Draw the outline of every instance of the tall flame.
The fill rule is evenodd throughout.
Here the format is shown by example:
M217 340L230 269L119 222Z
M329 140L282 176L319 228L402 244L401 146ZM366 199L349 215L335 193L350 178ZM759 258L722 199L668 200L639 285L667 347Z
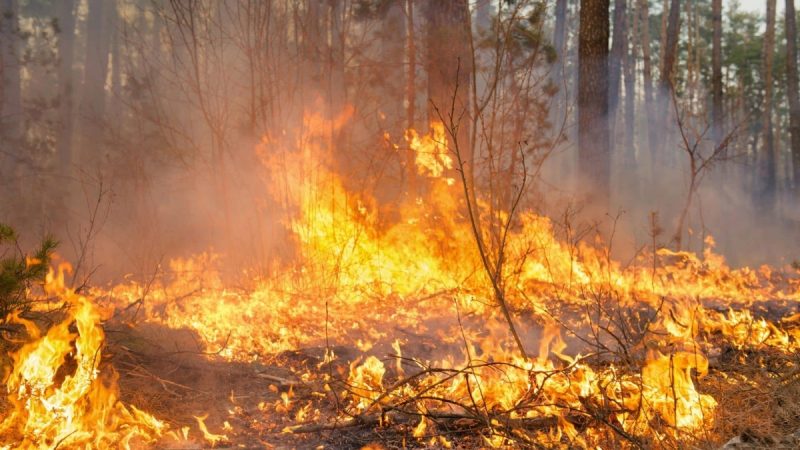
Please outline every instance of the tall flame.
M349 399L348 414L365 414L382 405L401 405L419 415L436 410L463 415L466 408L511 420L555 419L537 438L558 442L563 436L590 446L591 438L575 414L602 418L614 431L636 435L661 433L675 436L713 424L717 401L699 385L709 368L706 337L719 332L736 345L770 345L786 353L798 349L798 335L752 315L745 308L764 300L800 301L800 284L795 275L782 276L767 269L732 269L714 252L711 238L703 255L660 249L643 254L628 267L610 259L607 247L559 239L551 219L522 211L508 235L503 277L510 307L542 328L539 338L527 337L525 346L540 349L537 358L525 359L518 354L500 318L464 213L463 193L448 177L453 166L443 124L433 123L429 135L407 130L404 144L415 153L417 174L428 178L424 196L400 198L389 216L367 192L353 192L336 173L330 135L345 124L351 110L332 120L309 114L300 133L264 140L258 150L270 175L267 190L286 210L284 222L297 252L297 262L276 268L271 276L257 279L249 291L228 290L214 269L214 257L207 254L171 262L175 278L156 289L148 289L147 320L196 331L211 351L221 348L220 357L246 361L269 357L286 350L332 343L351 343L367 353L350 363L344 398ZM589 312L605 313L604 299L614 307L645 312L640 324L644 338L632 343L624 361L600 364L568 347L562 333L597 335L614 324L596 323ZM394 331L436 335L441 346L428 360L416 360L404 349L402 362L418 364L421 375L415 376L397 358L395 369L368 352L376 343L390 341L400 355ZM50 342L70 342L68 324L52 328L40 346L54 350L36 357L47 361L46 367L58 366L69 351ZM21 380L19 373L8 379L16 397L26 402L32 390L52 387L52 372ZM146 287L133 283L114 287L108 294L124 304L139 298ZM422 440L436 424L423 418L415 422L414 435ZM496 212L479 198L477 215L489 223ZM98 328L86 325L79 338L95 342ZM95 361L87 364L83 384L94 384ZM508 436L486 435L488 445L503 445ZM22 350L15 367L23 365L34 347ZM158 435L158 428L141 428L143 436ZM387 381L393 376L414 378L408 383ZM330 382L327 375L304 373L306 380L318 376ZM721 304L730 310L724 313L707 306ZM506 425L489 421L488 427L499 430ZM568 317L569 310L581 312L578 318ZM86 323L97 323L89 310ZM81 348L100 351L88 342ZM328 350L325 364L335 358ZM561 308L568 312L554 320ZM180 274L200 274L199 279Z

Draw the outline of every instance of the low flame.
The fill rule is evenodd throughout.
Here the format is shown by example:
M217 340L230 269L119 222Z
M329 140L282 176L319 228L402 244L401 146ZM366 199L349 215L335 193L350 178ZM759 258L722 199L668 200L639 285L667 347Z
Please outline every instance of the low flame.
M760 301L800 301L800 282L795 274L785 275L771 269L732 269L714 252L711 238L703 255L661 249L641 256L628 267L612 261L602 246L560 240L550 219L522 211L507 240L503 280L511 310L539 326L523 339L528 350L538 347L538 355L527 360L519 354L493 301L470 228L465 226L463 192L448 177L454 167L443 124L434 122L428 135L409 130L404 135L408 148L415 153L417 174L426 177L425 197L400 199L391 222L383 216L376 200L364 193L353 193L334 171L328 135L345 124L352 110L331 121L312 114L304 122L304 130L287 142L265 139L258 150L274 181L266 188L286 209L285 225L296 247L297 262L280 267L246 291L226 289L210 253L171 262L174 278L155 287L131 283L93 292L128 305L147 291L146 320L196 331L208 349L229 360L254 361L299 348L326 345L324 361L298 377L324 382L325 394L347 400L339 413L355 418L398 409L417 418L408 425L412 437L425 440L437 426L428 416L437 413L485 427L484 443L495 448L517 441L559 443L565 437L578 445L594 446L601 440L600 425L623 435L680 438L683 433L713 426L718 401L703 389L702 381L709 371L710 336L720 334L737 347L768 346L787 353L798 350L798 331L753 316L747 309ZM98 365L103 336L98 314L89 300L63 287L63 276L52 276L47 282L70 306L70 317L39 338L36 326L16 316L34 340L14 355L14 368L7 381L14 411L3 420L3 435L13 428L27 446L69 444L150 443L165 433L166 427L154 417L119 402L113 389L98 381ZM364 353L341 370L345 383L338 383L319 367L333 365L340 357L331 350L329 343L357 345ZM269 409L302 422L321 413L309 403L299 405L288 392ZM437 338L437 347L418 359L413 348L396 339L396 332ZM69 356L77 362L76 372L59 383L57 373ZM637 319L637 337L619 334L622 319ZM390 365L369 352L383 344L394 349ZM575 348L581 335L613 337L621 345L601 340ZM201 415L197 426L212 445L228 438L208 431ZM477 215L487 223L498 215L479 198ZM622 308L633 317L605 319L605 308ZM602 360L621 346L626 354L619 360ZM433 444L450 446L441 435Z
M67 318L52 327L41 337L36 324L14 315L9 321L24 325L32 341L11 355L13 366L5 381L12 407L0 426L0 433L8 448L65 448L82 446L98 448L118 445L122 448L130 448L134 443L143 444L154 443L168 428L163 422L131 405L126 405L118 400L115 375L102 380L99 368L104 335L100 324L100 313L89 299L64 286L64 273L69 267L63 264L56 273L52 271L46 277L45 292L63 300L67 308ZM75 369L66 369L68 360Z

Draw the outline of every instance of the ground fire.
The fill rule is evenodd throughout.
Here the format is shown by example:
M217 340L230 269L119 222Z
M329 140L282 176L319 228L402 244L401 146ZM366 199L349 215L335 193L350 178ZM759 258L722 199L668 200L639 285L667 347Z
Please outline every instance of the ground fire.
M58 309L60 320L46 328L13 314L5 323L24 327L25 343L13 353L6 381L8 396L0 434L6 448L124 447L299 446L318 433L354 433L353 439L389 434L408 447L551 445L603 446L704 445L725 430L726 416L740 413L738 402L754 402L764 389L790 389L797 371L792 361L800 333L791 303L800 300L800 277L795 269L731 269L714 252L711 236L704 255L663 250L645 251L626 267L610 259L606 246L557 240L551 221L531 212L520 212L520 224L508 231L503 278L505 300L515 316L527 357L517 348L497 307L472 234L463 222L463 203L442 123L433 123L429 135L407 130L404 140L417 154L417 172L429 182L428 195L397 205L396 219L388 224L377 216L376 200L349 192L336 174L317 162L329 159L323 138L335 124L311 114L293 145L291 162L279 168L291 182L264 188L292 203L286 225L298 245L299 259L242 288L227 288L215 270L215 256L209 253L170 262L170 276L146 286L135 282L77 292L64 284L65 265L49 272L38 309ZM183 377L157 373L159 363L114 334L136 334L135 322L196 335L194 363L249 370L250 384L216 380L229 394L217 399L213 410L181 408L181 419L160 405L156 393L128 403L123 389L149 390L135 383L158 384L177 399L201 394ZM105 358L107 350L124 353L125 383ZM258 148L267 170L277 168L267 148L279 144L265 138ZM486 204L478 197L478 210L483 220L492 220ZM177 343L167 353L193 352ZM762 314L762 307L779 309Z
M0 450L145 449L711 449L800 448L800 103L794 0L186 0L7 0L0 12Z

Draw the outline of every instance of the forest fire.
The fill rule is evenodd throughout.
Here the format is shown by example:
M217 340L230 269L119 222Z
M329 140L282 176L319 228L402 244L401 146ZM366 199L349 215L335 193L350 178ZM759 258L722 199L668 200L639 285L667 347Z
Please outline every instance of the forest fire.
M172 430L162 419L169 411L148 412L118 400L116 375L100 361L104 336L98 303L124 310L141 307L146 322L194 331L211 359L281 364L283 354L321 345L326 349L317 365L291 368L296 379L273 408L260 402L259 412L287 416L282 435L364 426L405 429L417 444L449 446L464 433L483 438L475 445L496 447L567 442L588 447L615 440L633 445L694 441L713 430L721 387L707 387L711 355L718 357L723 346L752 350L766 347L788 355L796 351L800 331L793 316L773 323L750 312L762 303L800 300L798 273L730 268L709 247L702 258L686 252L643 253L637 262L625 267L609 259L605 247L559 241L549 220L525 211L506 240L505 298L521 322L536 324L521 331L528 351L538 348L538 355L525 358L515 345L495 305L472 238L464 224L458 185L446 175L454 175L442 123L432 124L430 136L409 129L404 139L418 156L417 172L429 182L427 196L410 199L397 207L397 219L388 225L378 217L376 200L349 192L327 165L312 162L330 160L324 137L335 125L310 115L285 164L279 168L262 148L266 169L281 170L292 181L272 193L291 200L293 215L286 224L298 246L298 260L241 292L228 289L215 271L213 255L172 261L173 278L153 287L130 282L107 289L93 288L88 297L64 286L64 268L48 276L44 292L63 301L65 318L41 335L37 325L13 315L7 322L22 324L31 340L12 355L12 369L6 379L12 409L3 419L3 442L11 449L119 445L129 449L168 440L188 442L188 427ZM227 434L210 432L203 411L195 411L198 429L210 445L234 441L239 431L226 422ZM492 218L479 199L484 220ZM261 146L278 145L266 139Z
M380 0L220 1L62 0L55 12L37 2L9 2L0 19L0 144L0 211L0 449L189 449L222 448L378 449L449 448L741 449L800 446L800 268L799 255L800 131L794 2L785 2L783 29L776 33L776 1L768 0L765 18L725 3L725 22L738 33L723 33L722 2L621 0L605 1ZM786 77L773 77L777 36L786 39ZM28 253L31 242L17 230L42 231L41 245ZM713 33L701 32L701 16L708 15Z

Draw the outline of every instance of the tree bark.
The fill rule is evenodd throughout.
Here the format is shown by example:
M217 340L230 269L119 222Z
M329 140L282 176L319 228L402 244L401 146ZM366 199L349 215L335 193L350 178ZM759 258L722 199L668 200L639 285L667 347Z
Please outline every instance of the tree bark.
M415 129L416 125L415 121L416 109L416 47L414 17L414 0L406 0L406 49L407 57L405 97L406 107L406 129ZM410 150L407 152L406 165L406 171L408 183L408 190L413 193L416 189L417 184L416 179L416 174L415 155Z
M694 98L696 94L696 90L695 79L697 70L694 55L696 52L696 41L694 31L695 15L694 0L685 0L685 14L687 21L686 27L687 31L686 50L686 66L685 89L682 97L687 104L690 111L694 110Z
M405 9L406 0L390 0L387 13L384 19L384 30L382 30L383 66L386 98L389 102L385 109L387 114L388 127L392 136L399 136L402 132L406 118L405 111L405 78L408 73L404 70L406 55L405 48L408 41L406 37L407 27Z
M13 143L3 150L8 151L0 156L0 160L4 162L0 168L0 175L9 176L21 169L24 155L21 150L22 101L19 50L20 39L18 18L19 6L16 0L3 0L0 18L0 126L3 136L7 141Z
M677 56L678 44L678 39L680 31L680 0L671 0L666 30L666 40L662 42L663 56L657 96L658 113L656 127L660 124L668 123L669 107L672 101L673 81L674 69ZM665 153L665 146L668 135L663 134L659 135L651 128L651 144L655 145L654 149L655 153L654 158L659 161L666 162L671 160Z
M306 89L307 96L306 101L313 102L321 93L324 82L323 77L323 63L327 54L326 48L328 31L326 26L328 21L323 18L323 0L308 0L302 33L303 45L303 54L307 68L304 74L304 80L301 86Z
M625 162L629 167L634 168L636 160L634 139L636 127L635 113L636 81L636 55L638 54L637 33L640 23L638 15L632 13L633 22L626 32L626 40L630 45L630 49L625 52L624 61L625 88Z
M108 70L110 38L108 40L109 32L108 14L116 14L116 1L96 0L90 0L87 24L87 40L85 68L81 102L81 118L83 122L83 135L81 139L86 142L92 142L96 143L102 140L103 126L105 119L105 110L106 92L105 87Z
M555 24L553 38L553 45L557 55L557 59L551 77L553 84L559 87L559 92L557 102L559 109L565 97L562 91L564 76L564 64L566 57L566 26L567 0L557 0L555 10Z
M118 14L114 13L109 15L107 22L109 27L106 34L111 40L110 58L111 64L110 89L109 104L110 110L110 118L116 122L120 120L120 102L122 78L121 51L121 39L119 31L119 19Z
M722 58L721 40L722 34L722 0L712 0L712 26L713 30L712 47L712 76L711 80L712 86L712 135L715 146L720 144L723 132L723 107L722 74L721 66Z
M674 67L677 56L678 40L680 29L680 0L671 0L666 35L666 40L664 43L664 50L660 78L660 84L661 94L669 96L672 89Z
M766 26L764 38L763 59L764 97L762 135L762 144L763 160L761 178L763 185L763 201L770 203L773 199L776 186L776 167L775 146L772 122L773 96L773 70L775 34L776 0L766 0ZM769 207L769 204L763 206Z
M346 39L344 27L344 13L343 0L330 0L330 34L329 59L329 93L331 100L331 118L335 117L342 113L346 102L345 67L345 51Z
M796 12L793 0L786 0L785 5L785 25L787 44L787 64L786 68L787 72L787 93L789 105L790 126L794 189L796 197L800 195L800 99L798 95L797 40Z
M457 134L458 146L466 163L466 174L470 189L474 190L474 162L470 142L470 98L472 74L472 56L470 50L470 14L467 0L427 0L427 59L426 63L428 78L428 121L443 120L447 125L451 118L458 126Z
M579 171L590 201L602 210L607 211L608 201L610 194L610 152L608 112L608 80L609 0L581 0L580 7L579 46L578 121Z
M475 25L476 29L479 33L484 33L491 29L492 21L492 15L493 11L492 4L493 0L478 0L478 1L475 7L476 15Z
M642 60L643 82L645 102L645 112L647 120L646 132L643 139L652 154L654 147L650 137L653 136L654 121L652 67L649 20L649 0L638 0L639 12L639 19L641 26Z
M59 64L59 114L60 124L56 142L59 165L63 173L67 173L72 161L72 139L74 106L74 83L73 70L75 29L74 0L64 0L59 3L58 20L60 33L58 40Z
M612 47L609 62L609 123L612 142L615 140L616 117L617 107L619 103L621 79L622 79L622 67L627 45L627 0L615 0L614 5L614 17L612 43Z
M660 29L659 52L659 68L661 68L665 59L665 49L667 48L665 44L667 40L667 27L670 5L670 0L662 0L662 11L660 21Z

